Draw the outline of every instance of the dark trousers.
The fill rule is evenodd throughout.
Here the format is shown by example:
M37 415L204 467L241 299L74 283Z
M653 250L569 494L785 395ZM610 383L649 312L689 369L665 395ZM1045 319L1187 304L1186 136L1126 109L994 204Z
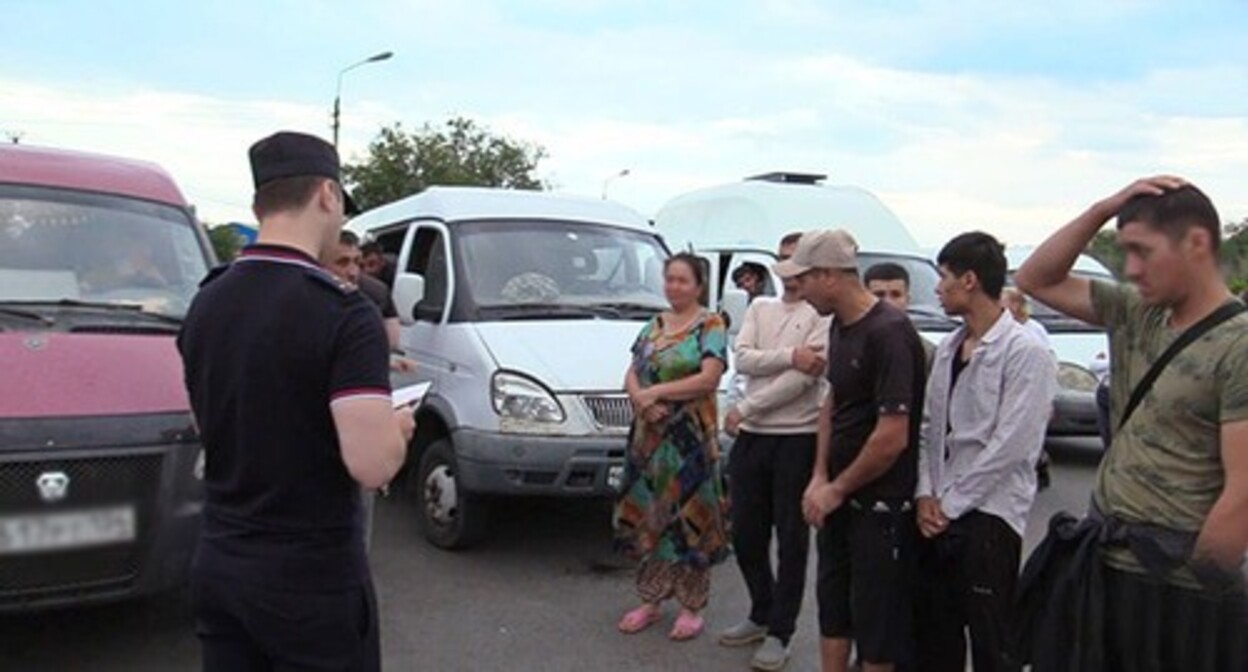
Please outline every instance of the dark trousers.
M1105 640L1104 670L1112 672L1212 672L1248 670L1248 597L1242 587L1215 594L1175 586L1147 575L1130 573L1106 567L1104 571L1105 602L1103 629Z
M344 591L307 593L281 592L219 578L196 575L192 577L191 591L197 618L197 633L202 645L203 672L377 672L381 669L379 627L376 601L371 584Z
M966 628L970 629L972 662L975 672L1016 671L1020 669L1009 649L1012 618L1012 604L1020 563L1021 537L999 517L975 511L951 523L947 531L936 538L924 541L920 554L920 576L916 609L919 652L917 669L923 672L963 672L966 668Z
M742 431L733 446L729 467L733 502L732 515L735 554L751 598L750 621L768 627L770 634L787 643L794 633L804 593L811 530L803 518L801 499L812 475L815 449L815 435L762 435ZM771 548L773 529L778 549L778 565L774 574L771 559Z

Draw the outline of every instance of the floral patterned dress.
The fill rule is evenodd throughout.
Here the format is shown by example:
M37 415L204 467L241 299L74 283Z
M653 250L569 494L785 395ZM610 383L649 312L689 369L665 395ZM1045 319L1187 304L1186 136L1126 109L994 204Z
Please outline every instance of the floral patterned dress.
M705 570L724 559L729 553L728 498L720 478L717 399L713 393L694 400L670 404L672 413L661 425L652 425L637 417L630 435L625 477L614 515L617 549L643 562L641 580L655 580L655 567L663 567L661 574L670 575L672 569ZM727 336L722 317L708 312L687 329L677 334L666 334L660 316L645 326L633 347L633 366L643 388L696 375L707 357L726 361Z

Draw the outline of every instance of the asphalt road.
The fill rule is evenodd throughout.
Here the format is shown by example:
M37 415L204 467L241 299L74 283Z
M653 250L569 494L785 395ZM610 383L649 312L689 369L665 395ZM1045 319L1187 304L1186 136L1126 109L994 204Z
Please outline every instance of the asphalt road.
M616 634L615 623L623 610L633 605L631 573L610 555L609 506L600 502L516 501L498 509L490 541L478 550L451 554L433 549L421 539L410 503L386 499L378 508L373 551L374 574L381 602L385 659L388 670L574 670L590 672L624 670L749 670L750 650L729 650L715 644L713 634L746 614L747 598L735 564L729 562L715 571L708 635L693 643L671 644L662 625L633 638ZM0 618L0 672L39 671L147 672L198 669L198 648L185 596L176 594L136 603ZM1099 454L1089 441L1076 440L1050 443L1055 459L1052 488L1040 494L1027 535L1028 549L1037 542L1050 515L1060 509L1084 510ZM817 670L813 588L810 583L789 670Z

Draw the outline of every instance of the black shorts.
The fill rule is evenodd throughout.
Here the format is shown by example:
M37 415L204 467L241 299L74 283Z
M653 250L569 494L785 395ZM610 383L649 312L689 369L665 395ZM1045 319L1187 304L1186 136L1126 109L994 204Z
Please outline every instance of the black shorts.
M273 670L376 672L381 669L378 609L370 581L357 588L331 592L295 593L273 590L210 576L192 574L191 589L197 620L196 628L202 647L204 672L267 672Z
M913 650L913 590L916 573L918 534L914 508L909 501L851 501L828 517L817 538L818 557L817 592L821 635L825 638L846 638L855 640L861 660L868 663L909 663Z

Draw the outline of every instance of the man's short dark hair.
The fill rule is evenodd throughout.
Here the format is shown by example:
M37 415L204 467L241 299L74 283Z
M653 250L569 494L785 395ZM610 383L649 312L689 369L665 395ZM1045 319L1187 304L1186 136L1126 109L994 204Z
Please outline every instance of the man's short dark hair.
M339 241L340 245L351 247L360 247L360 242L359 237L351 231L344 230L340 232Z
M307 206L323 183L331 180L321 176L297 176L269 181L259 187L254 194L253 209L257 217L261 219L273 214L288 211L300 210Z
M803 234L800 232L794 232L786 235L780 240L780 247L786 247L798 244Z
M864 276L864 283L869 285L872 281L903 281L908 290L910 286L910 276L907 270L899 264L892 262L882 262L874 265L868 269Z
M369 241L360 246L361 254L366 257L373 255L383 255L384 253L383 249L379 242L375 241Z
M943 247L937 258L937 263L960 275L970 272L975 273L984 292L992 299L999 300L1006 280L1007 264L1003 245L991 235L981 232L972 232L957 236Z
M1127 201L1118 214L1117 223L1118 230L1131 223L1141 223L1168 236L1173 241L1178 241L1193 227L1203 228L1209 235L1212 249L1216 255L1220 247L1221 235L1220 219L1215 207L1207 195L1193 185L1189 184L1177 189L1169 190L1160 195L1139 194Z
M746 262L733 271L732 276L733 282L739 282L745 275L753 275L759 283L765 282L766 276L766 271L764 267L750 262Z

